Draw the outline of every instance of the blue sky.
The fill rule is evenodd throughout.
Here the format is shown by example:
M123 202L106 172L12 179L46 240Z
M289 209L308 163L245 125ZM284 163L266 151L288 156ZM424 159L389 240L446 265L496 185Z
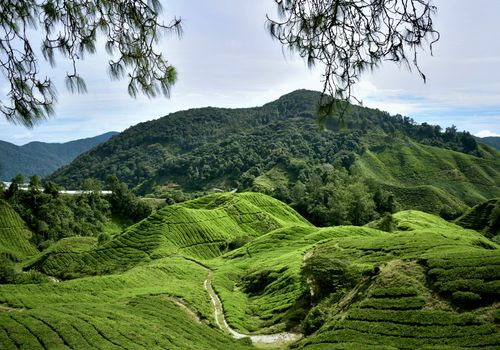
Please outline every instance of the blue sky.
M112 130L121 131L140 122L158 118L174 111L203 106L234 107L258 106L273 100L284 94L300 88L321 90L321 66L311 71L301 59L283 51L279 43L272 40L266 31L265 13L275 16L274 0L164 0L164 15L166 22L175 15L183 18L184 38L168 37L161 41L161 47L168 59L178 69L178 81L173 88L171 98L148 99L142 96L134 100L126 93L126 82L110 81L106 70L107 57L103 50L79 63L79 71L86 80L88 91L85 95L71 94L65 89L63 77L69 66L61 59L54 70L43 65L48 75L56 81L59 101L55 116L32 129L13 125L0 118L0 139L17 144L22 144L35 140L50 142L63 142L79 138L92 136ZM425 85L416 72L411 73L388 62L380 69L363 77L356 89L356 95L366 106L410 116L417 121L448 126L455 124L459 129L482 135L500 135L500 41L497 35L496 17L500 10L500 2L488 0L475 0L472 6L470 0L434 0L438 13L435 22L442 39L436 44L433 57L427 50L420 54L421 67L429 79ZM5 93L5 82L0 79L0 93Z

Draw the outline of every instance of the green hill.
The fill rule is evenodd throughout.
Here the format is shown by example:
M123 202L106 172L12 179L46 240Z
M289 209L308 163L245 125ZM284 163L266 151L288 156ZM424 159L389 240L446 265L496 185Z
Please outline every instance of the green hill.
M404 208L411 208L439 214L443 207L448 207L452 211L460 213L468 206L472 206L496 195L500 190L500 162L496 159L475 157L463 153L421 144L410 140L396 140L390 143L382 142L380 146L373 146L362 155L354 165L353 171L363 177L380 184L382 188L393 193Z
M322 131L318 126L315 112L320 93L299 89L261 107L238 109L205 108L176 112L162 118L133 126L110 140L81 155L70 164L52 174L49 179L68 187L79 187L84 179L92 177L104 182L109 175L114 174L140 194L181 201L195 193L218 189L229 190L236 187L239 191L251 190L269 194L290 204L309 220L318 225L329 225L343 223L360 223L354 218L333 219L341 215L336 213L335 202L351 203L359 200L334 197L344 188L356 183L367 183L369 188L358 191L371 196L380 189L392 194L403 209L419 209L455 218L470 206L495 196L500 196L500 159L498 151L477 143L469 133L459 132L453 127L443 130L438 126L419 124L408 118L358 106L350 106L343 123L335 118L326 121ZM376 216L372 209L368 214L362 223ZM381 214L387 209L377 208Z
M109 274L35 285L0 285L0 343L3 348L84 348L95 347L225 349L249 348L247 340L235 341L215 323L213 304L204 285L211 283L221 301L226 321L231 327L244 334L273 334L287 330L302 332L305 336L291 347L311 349L339 348L422 349L431 348L452 349L483 348L499 348L500 246L473 230L468 230L433 215L417 211L403 211L393 215L394 231L386 232L370 227L341 226L325 228L314 227L286 205L263 194L253 193L231 194L216 194L164 208L100 246L89 240L75 242L80 248L71 250L69 241L60 243L42 255L36 267L46 273L60 273L67 269L75 275Z
M238 194L215 194L177 205L164 207L139 223L128 228L108 243L89 252L81 252L54 250L42 255L40 259L30 265L45 273L62 277L74 276L76 274L93 274L127 269L135 265L163 257L179 255L197 259L213 258L222 254L233 246L242 244L252 239L275 229L291 225L311 226L310 224L288 206L268 196L248 193Z
M477 205L472 208L455 220L455 223L465 228L472 229L479 231L491 238L500 234L500 199L496 198L497 199L492 199Z
M98 144L107 141L118 132L110 132L94 137L76 140L64 143L55 143L31 142L22 146L18 146L4 141L0 141L0 180L9 181L19 173L26 177L36 174L42 177L50 174L58 168L71 162L77 156L82 153L87 151Z
M3 255L8 258L15 261L19 261L29 256L37 254L38 252L34 246L29 241L32 235L24 222L14 209L12 209L8 203L0 199L0 255Z

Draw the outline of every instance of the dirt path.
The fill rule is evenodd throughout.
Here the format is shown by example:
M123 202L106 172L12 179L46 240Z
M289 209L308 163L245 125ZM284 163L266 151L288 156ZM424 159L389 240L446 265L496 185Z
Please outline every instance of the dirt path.
M222 303L212 286L213 271L209 270L208 276L204 283L204 287L208 292L214 307L214 316L217 324L221 329L230 333L234 338L239 339L249 337L254 344L271 344L282 345L296 341L303 336L299 333L284 332L276 334L260 335L248 335L237 332L228 325L224 315Z

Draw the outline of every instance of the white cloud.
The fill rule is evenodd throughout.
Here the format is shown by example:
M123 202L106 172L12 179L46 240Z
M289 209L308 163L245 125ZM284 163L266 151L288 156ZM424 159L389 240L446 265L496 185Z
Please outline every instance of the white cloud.
M500 137L500 134L498 133L493 132L489 130L482 130L474 134L475 136L480 137Z

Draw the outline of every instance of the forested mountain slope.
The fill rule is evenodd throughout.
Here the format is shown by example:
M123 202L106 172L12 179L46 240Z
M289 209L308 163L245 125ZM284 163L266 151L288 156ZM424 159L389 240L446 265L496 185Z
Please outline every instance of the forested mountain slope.
M19 173L26 177L36 174L42 177L48 175L58 168L69 163L78 155L89 150L96 145L105 141L118 133L114 132L110 132L94 137L76 140L64 143L55 143L31 142L22 146L18 146L4 141L0 141L0 180L8 181Z
M315 111L320 93L300 89L262 107L239 109L205 108L177 112L159 119L133 126L114 138L81 155L69 165L57 171L48 178L67 187L78 187L86 177L94 177L104 182L110 174L115 174L141 194L151 194L164 198L175 197L176 192L206 191L215 188L244 190L249 189L269 194L292 205L310 220L321 225L348 223L358 224L368 221L372 216L360 218L353 214L353 208L343 208L345 203L364 202L358 198L347 199L354 192L366 197L383 190L385 196L394 195L401 208L415 208L452 216L458 215L469 206L500 194L500 152L477 143L469 133L459 132L452 126L443 131L440 127L426 124L419 125L409 118L357 106L349 106L343 121L334 118L326 121L324 131L318 125ZM352 187L342 195L341 189ZM379 207L380 212L388 210Z

